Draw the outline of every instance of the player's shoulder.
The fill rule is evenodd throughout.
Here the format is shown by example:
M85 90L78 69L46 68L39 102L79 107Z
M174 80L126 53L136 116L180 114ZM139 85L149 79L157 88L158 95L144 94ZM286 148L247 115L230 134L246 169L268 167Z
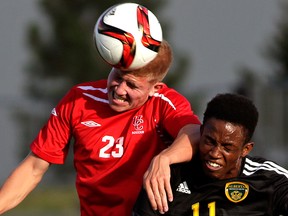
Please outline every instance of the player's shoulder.
M277 163L271 160L266 159L262 157L254 156L247 156L245 159L242 173L246 176L250 176L259 174L269 176L277 176L286 177L288 181L288 170L281 166Z
M160 89L155 93L154 94L152 98L154 98L154 100L157 100L165 102L169 102L169 104L180 102L188 102L188 101L184 96L174 89L169 87L165 84L163 82L163 85L161 89Z
M85 92L88 92L93 94L94 91L94 93L98 92L107 93L107 80L101 80L97 81L93 81L80 83L73 86L68 93L73 94L71 95L77 94L75 95L81 94Z
M167 86L167 84L163 83L162 84L162 88L158 90L158 93L161 94L170 94L168 93L181 94L173 88Z
M84 96L85 98L88 94L92 97L97 96L102 98L106 98L107 96L107 80L98 80L100 81L95 81L85 82L78 84L77 84L70 88L70 89L63 98L62 100L66 101L66 102L71 100L74 101L78 101L79 98L81 100Z
M89 90L94 90L98 88L101 88L106 89L107 87L107 80L97 80L99 81L94 81L84 82L73 86L72 89Z
M196 172L197 178L199 177L199 170L200 164L198 164L194 162L196 160L190 160L192 161L180 163L170 165L171 171L171 181L172 187L178 187L181 183L185 182L190 183L192 178L193 180Z

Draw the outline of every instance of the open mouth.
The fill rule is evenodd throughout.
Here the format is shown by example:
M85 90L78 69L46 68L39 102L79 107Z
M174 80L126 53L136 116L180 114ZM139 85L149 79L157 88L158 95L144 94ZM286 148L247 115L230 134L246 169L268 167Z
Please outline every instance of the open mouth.
M206 161L206 166L208 169L213 171L218 170L222 168L222 165L219 164L211 161Z
M126 99L118 95L114 92L113 95L113 99L120 102L125 102L126 100Z

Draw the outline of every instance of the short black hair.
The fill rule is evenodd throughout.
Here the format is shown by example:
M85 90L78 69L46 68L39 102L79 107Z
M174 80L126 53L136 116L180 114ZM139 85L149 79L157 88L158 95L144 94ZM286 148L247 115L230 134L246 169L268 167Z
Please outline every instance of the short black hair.
M204 113L203 122L203 126L209 119L214 118L222 120L243 126L246 131L246 136L245 143L249 142L251 139L255 130L258 120L258 111L252 100L244 96L238 94L230 93L226 93L222 94L217 94L207 105L206 111Z

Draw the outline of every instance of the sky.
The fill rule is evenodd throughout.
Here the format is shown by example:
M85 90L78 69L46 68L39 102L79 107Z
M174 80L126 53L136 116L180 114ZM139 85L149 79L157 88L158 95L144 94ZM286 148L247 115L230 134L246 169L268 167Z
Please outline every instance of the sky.
M237 81L237 76L234 71L240 65L247 65L258 70L261 77L270 74L265 62L259 53L261 48L275 30L275 24L279 15L278 1L264 0L216 0L212 1L204 0L167 0L167 4L163 6L159 18L169 22L171 30L167 36L171 42L176 53L181 52L187 53L187 57L193 61L190 75L183 84L183 89L190 91L196 91L204 88L208 88L218 91L222 91ZM25 27L30 21L39 19L40 12L36 5L37 0L0 0L0 62L1 68L0 91L0 134L1 140L0 163L0 181L9 174L10 170L15 167L20 160L17 156L19 146L19 131L16 120L11 117L10 109L21 109L25 104L25 98L23 92L25 81L24 67L29 58L29 52L25 44Z

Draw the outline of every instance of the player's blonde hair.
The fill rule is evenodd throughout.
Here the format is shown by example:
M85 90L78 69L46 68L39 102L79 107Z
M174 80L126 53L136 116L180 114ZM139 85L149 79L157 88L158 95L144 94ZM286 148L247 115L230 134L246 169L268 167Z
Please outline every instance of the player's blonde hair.
M150 82L155 82L155 83L163 80L168 72L173 60L173 55L172 50L169 44L165 39L161 43L158 53L154 59L142 68L135 70L127 72L136 76L144 77L148 77Z

